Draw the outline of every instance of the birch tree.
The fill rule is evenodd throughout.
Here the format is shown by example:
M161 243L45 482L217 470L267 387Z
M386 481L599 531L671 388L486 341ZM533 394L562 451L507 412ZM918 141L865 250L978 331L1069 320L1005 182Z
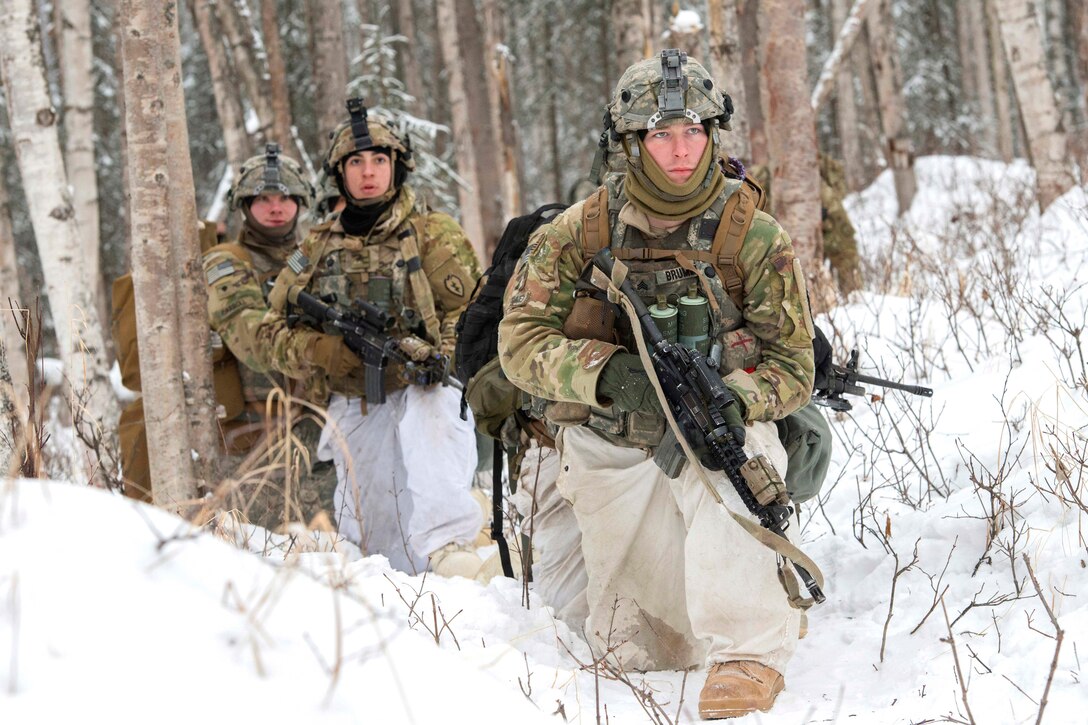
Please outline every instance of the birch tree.
M1034 12L1034 3L1023 0L995 0L994 4L1000 21L1000 31L1011 72L1025 132L1030 158L1036 172L1036 183L1040 206L1044 210L1075 183L1068 163L1066 137L1061 125L1061 115L1057 106L1053 87L1048 76L1041 29Z
M804 0L760 0L761 39L763 44L765 87L767 91L766 120L776 218L791 236L795 248L817 300L823 277L823 250L818 160L814 113L809 102L804 37Z
M475 148L470 124L459 37L454 0L436 0L437 23L442 58L448 74L448 95L457 171L463 182L458 187L461 224L480 259L487 259L483 223L476 197L479 187Z
M63 111L63 122L65 134L65 160L68 178L72 190L74 211L82 242L82 267L96 290L100 284L99 206L94 143L94 84L92 74L93 61L90 4L89 0L66 0L55 5L59 31L59 67L61 72L64 102ZM105 307L99 307L100 315Z
M409 110L417 115L423 113L425 109L425 95L416 46L417 40L416 32L415 13L411 0L398 0L395 4L397 16L398 31L407 39L398 50L402 79L408 94L412 96L414 100Z
M180 513L197 496L198 486L212 483L202 474L215 464L217 447L207 448L207 427L214 425L214 418L204 412L211 387L207 340L206 305L199 311L199 295L193 300L196 284L186 288L179 278L185 276L199 283L202 278L195 235L172 231L174 225L195 231L195 215L184 221L176 216L189 206L193 181L176 165L188 162L170 154L169 145L181 141L181 131L170 117L179 113L180 86L177 19L173 2L149 3L138 0L122 0L121 7L128 157L133 170L131 191L132 263L141 373L154 503ZM193 326L204 329L204 339L193 339ZM199 346L196 362L184 349Z
M902 96L902 81L892 28L889 0L876 0L877 4L868 14L867 20L872 66L876 82L876 88L880 112L883 150L888 165L892 170L900 215L910 209L916 191L917 185L913 167L913 152L910 139L905 130L903 120L905 107Z
M725 141L731 154L746 160L751 160L751 145L749 135L749 109L744 85L742 51L739 35L739 23L736 0L708 0L707 5L711 74L733 101L735 112L731 120L732 133L725 136Z
M613 38L614 76L617 80L626 68L636 62L650 56L653 52L650 25L650 9L648 0L612 0L611 7Z
M108 380L108 367L94 295L95 281L87 277L81 259L81 238L69 192L57 130L57 117L48 95L38 24L31 0L8 0L6 12L0 13L0 71L5 89L10 126L18 165L42 265L49 303L72 406L85 438L113 439L119 410ZM87 471L72 471L77 480L87 480L98 461L91 459L91 451L85 448Z
M315 102L318 127L319 151L323 154L329 145L328 135L346 116L345 104L348 79L348 66L343 34L344 17L343 8L339 0L307 0L307 6L312 43L313 75L315 86Z
M249 155L251 144L246 131L242 106L229 62L222 44L222 37L217 19L210 10L208 2L191 2L193 18L208 61L216 110L222 130L224 145L228 166L235 174Z
M990 121L994 108L994 86L987 37L987 31L983 0L962 0L957 6L958 34L965 92L975 104L982 122L979 129L981 135L980 142L987 153L997 152L997 125Z

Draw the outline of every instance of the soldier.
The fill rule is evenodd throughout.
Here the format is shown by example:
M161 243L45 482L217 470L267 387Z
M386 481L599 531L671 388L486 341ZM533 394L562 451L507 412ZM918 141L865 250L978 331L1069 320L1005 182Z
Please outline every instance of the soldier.
M268 309L264 285L278 274L299 242L298 227L301 208L313 205L314 190L295 161L282 156L277 144L268 144L264 155L249 158L242 166L226 198L232 211L241 211L244 221L238 241L214 246L206 251L203 262L208 288L214 367L217 377L233 377L236 382L235 410L226 410L229 425L223 426L223 445L230 461L225 470L238 470L246 456L255 457L244 467L255 470L251 476L243 469L231 493L234 506L252 522L271 528L291 520L311 521L321 511L331 516L336 473L331 465L317 460L314 454L321 429L318 418L328 396L316 395L274 372L268 351L257 341L256 332ZM352 369L360 364L338 337L300 330L299 343L311 347L313 357L338 373ZM293 408L293 436L270 435L282 426L265 419L269 395L275 390L296 393L304 404ZM303 473L295 495L292 482L284 476L282 464L272 465L283 453L302 462ZM305 446L305 452L295 451L288 440L297 440Z
M270 529L291 520L310 522L322 512L331 515L335 473L331 465L318 462L313 454L320 429L306 407L293 409L293 437L310 449L296 457L313 465L302 465L297 494L282 465L269 464L281 453L295 453L284 441L281 417L267 418L268 395L275 389L284 390L283 377L273 374L266 352L254 340L254 331L268 310L262 284L277 274L296 245L299 209L312 204L313 190L293 160L279 156L279 147L271 143L264 154L245 161L227 195L230 208L243 214L244 222L238 241L218 244L214 224L203 224L204 269L208 285L210 326L212 330L213 374L216 393L221 451L226 457L222 471L240 478L229 490L229 504L252 522ZM137 400L123 412L120 428L126 494L150 502L150 478L141 400ZM114 334L125 384L137 390L140 384L130 275L125 275L114 283ZM340 352L345 367L359 364L338 338L307 331L305 341L315 347ZM324 405L325 400L311 399L310 404Z
M765 452L779 470L785 470L785 454L773 423L808 403L813 385L813 328L801 271L787 233L768 215L756 211L732 266L708 253L727 204L744 182L722 176L715 161L721 150L719 128L728 121L733 107L702 66L674 49L626 69L609 106L612 130L626 157L626 174L613 176L595 195L567 210L533 236L506 293L504 317L499 328L499 354L506 377L532 395L551 401L543 412L555 429L561 457L558 490L572 503L582 535L589 613L585 627L595 648L633 669L681 669L705 663L710 670L699 700L702 718L732 717L770 708L784 685L782 673L796 646L800 618L779 581L775 554L746 533L706 491L689 464L675 481L667 478L651 459L664 432L663 413L625 321L593 330L597 316L578 312L586 296L575 296L575 286L597 246L609 245L644 299L664 312L683 304L692 330L724 345L724 380L738 402L729 408L729 427L745 432L747 450ZM744 511L732 490L723 491L733 511Z
M405 182L416 165L408 136L398 131L394 117L349 100L350 118L333 131L325 172L335 180L345 207L314 228L278 278L271 297L274 309L283 312L290 289L300 288L348 307L353 299L364 299L396 316L393 336L411 333L423 338L448 358L454 350L454 326L480 274L479 264L461 228L450 216L429 210L421 197ZM471 546L482 523L482 511L469 492L476 465L474 423L459 419L459 394L450 387L408 385L403 365L391 364L385 371L386 402L366 400L364 380L359 371L337 371L324 368L312 379L317 389L333 393L319 453L335 460L339 481L336 492L337 523L340 533L362 545L367 553L385 555L395 568L415 574L430 565L437 574L475 577L482 563ZM261 333L280 370L299 379L313 376L310 355L280 313L268 317Z

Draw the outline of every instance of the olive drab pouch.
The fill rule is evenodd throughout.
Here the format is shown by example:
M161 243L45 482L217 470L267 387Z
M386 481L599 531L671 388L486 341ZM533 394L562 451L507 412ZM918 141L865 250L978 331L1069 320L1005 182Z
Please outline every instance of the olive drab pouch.
M469 381L465 388L464 399L473 413L477 430L491 438L500 439L503 424L518 408L520 392L506 377L501 368L499 357L494 357L479 370Z

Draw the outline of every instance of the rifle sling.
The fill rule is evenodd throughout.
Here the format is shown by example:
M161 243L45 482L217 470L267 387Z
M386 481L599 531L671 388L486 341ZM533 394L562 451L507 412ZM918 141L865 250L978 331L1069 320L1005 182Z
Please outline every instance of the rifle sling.
M778 555L778 575L791 606L798 609L807 609L815 603L811 597L801 595L801 587L793 570L785 566L785 559L807 569L822 590L824 579L821 571L814 561L789 540L732 511L725 503L720 494L710 480L705 469L688 444L673 415L652 363L638 317L631 303L619 289L627 275L627 266L617 259L614 266L609 292L609 299L619 303L629 317L640 357L651 381L668 422L686 457L711 495L748 534Z

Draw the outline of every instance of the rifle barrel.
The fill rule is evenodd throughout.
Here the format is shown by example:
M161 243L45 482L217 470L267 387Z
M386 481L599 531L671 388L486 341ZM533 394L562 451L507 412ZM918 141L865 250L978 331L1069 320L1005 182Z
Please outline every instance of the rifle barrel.
M851 376L859 383L874 385L890 389L903 391L918 396L929 397L933 397L933 390L926 387L908 384L900 383L866 375L856 373Z

